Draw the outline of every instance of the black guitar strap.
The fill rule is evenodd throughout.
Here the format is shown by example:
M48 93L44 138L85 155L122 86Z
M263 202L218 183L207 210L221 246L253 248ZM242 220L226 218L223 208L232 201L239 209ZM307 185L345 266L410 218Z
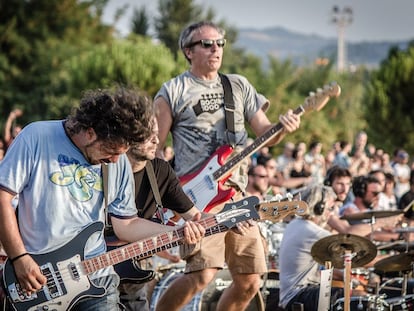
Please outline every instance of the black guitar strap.
M219 73L220 78L223 86L224 92L224 104L225 112L226 126L227 130L226 134L229 145L234 148L236 143L236 137L234 117L235 105L233 96L232 87L229 79L226 75Z
M163 206L162 204L158 186L155 175L152 163L151 161L147 161L145 168L150 182L151 188L153 192L156 203L156 213L160 220L161 220L162 224L166 224L166 223L163 210Z

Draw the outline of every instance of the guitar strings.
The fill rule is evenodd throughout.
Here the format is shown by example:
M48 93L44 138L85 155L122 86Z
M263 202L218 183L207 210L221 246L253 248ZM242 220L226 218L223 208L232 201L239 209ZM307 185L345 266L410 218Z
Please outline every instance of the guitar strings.
M75 263L72 262L65 266L65 269L58 269L52 272L49 268L45 269L42 272L47 279L47 282L45 286L49 292L55 293L58 287L65 293L65 286L67 282L74 279L75 275L80 279L84 274L88 275L93 272L97 271L111 265L108 261L118 260L118 263L125 260L130 259L125 257L125 250L130 251L129 256L133 255L142 256L155 253L160 250L167 249L184 243L183 239L184 235L184 227L179 227L178 229L164 233L141 242L139 241L131 243L131 247L125 246L123 250L115 249L104 254ZM219 224L214 216L199 221L199 223L203 225L206 230L206 235L211 235L229 230L229 228L223 225ZM59 286L56 284L56 280L59 284ZM138 245L142 243L142 247Z

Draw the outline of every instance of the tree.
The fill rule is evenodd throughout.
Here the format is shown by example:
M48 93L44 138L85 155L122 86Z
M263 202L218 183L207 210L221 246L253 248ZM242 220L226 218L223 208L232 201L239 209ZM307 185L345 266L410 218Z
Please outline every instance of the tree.
M367 93L364 102L364 109L367 121L369 125L368 130L369 137L377 144L379 144L385 149L391 152L397 147L402 147L413 154L414 150L414 126L412 120L414 120L414 110L412 109L414 100L414 90L412 86L414 85L414 42L411 42L405 51L397 48L391 49L387 59L382 62L379 69L374 71L367 87Z
M23 121L46 118L49 110L44 100L50 92L50 88L54 74L64 60L70 56L76 54L94 44L112 41L113 27L102 25L101 18L102 12L107 0L78 1L74 0L33 0L29 1L13 0L0 0L0 47L2 54L0 61L0 77L5 81L0 86L0 115L6 115L16 106L24 109Z
M202 7L194 3L194 0L159 0L158 9L160 16L156 18L154 24L158 39L163 42L177 58L180 50L178 44L178 39L181 31L189 22L202 20Z
M143 6L139 9L134 8L131 25L132 25L132 33L140 35L147 36L148 35L149 25L149 19L148 14L144 6Z
M77 105L81 92L86 89L104 88L111 87L117 84L124 85L130 85L138 88L151 97L153 97L163 83L171 77L176 67L172 54L163 44L154 44L150 38L135 35L131 35L126 39L114 41L111 45L105 44L95 45L88 50L82 51L80 55L73 55L64 62L55 78L51 87L55 91L45 99L51 109L51 117L56 118L64 117L74 105Z

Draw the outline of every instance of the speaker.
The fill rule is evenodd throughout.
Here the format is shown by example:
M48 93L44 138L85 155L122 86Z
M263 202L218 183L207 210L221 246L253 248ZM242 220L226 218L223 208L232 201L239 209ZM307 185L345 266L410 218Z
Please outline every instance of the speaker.
M360 197L362 197L361 198L365 196L367 188L367 180L365 176L357 176L359 177L355 177L352 184L352 190L355 196Z
M325 207L325 191L322 187L321 192L321 200L315 204L314 209L314 211L313 209L315 215L319 216L323 214Z

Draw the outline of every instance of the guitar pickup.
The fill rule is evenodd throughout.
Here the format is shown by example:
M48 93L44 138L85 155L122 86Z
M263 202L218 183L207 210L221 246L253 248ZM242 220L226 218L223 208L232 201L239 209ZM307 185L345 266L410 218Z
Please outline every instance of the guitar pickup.
M187 195L194 204L198 204L197 203L196 201L197 201L193 191L190 189L188 189L190 190L186 192Z
M210 190L213 189L214 189L215 185L214 181L211 177L210 175L206 175L204 178L205 181L207 185Z
M63 295L64 293L60 283L59 280L61 280L61 276L59 271L55 271L53 268L52 264L48 263L40 267L43 274L47 279L47 282L45 286L43 286L43 291L45 295L47 300L50 300Z

